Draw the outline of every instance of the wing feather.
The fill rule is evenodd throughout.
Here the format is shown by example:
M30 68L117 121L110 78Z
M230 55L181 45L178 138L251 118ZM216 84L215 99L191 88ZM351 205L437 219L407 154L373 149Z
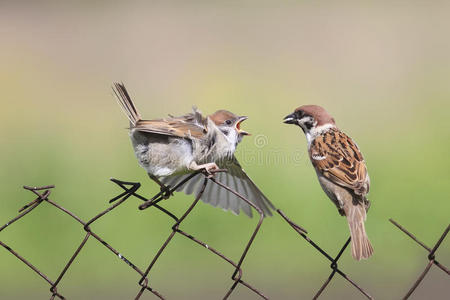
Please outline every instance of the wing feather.
M206 118L204 118L199 111L194 108L193 113L187 114L183 116L177 117L170 117L165 119L151 120L140 120L136 122L134 129L141 132L145 132L164 135L177 137L201 139L204 138L207 131L206 122Z
M312 142L309 150L312 163L317 171L333 182L341 186L351 189L355 194L364 196L368 193L370 183L364 159L357 145L345 134L337 130L331 130L319 136Z
M249 194L248 190L247 189L245 181L244 181L241 179L236 177L235 176L238 187L238 189L240 193L241 194L248 198ZM252 209L250 206L250 205L243 201L241 201L241 208L244 212L247 215L251 217L252 217Z
M262 210L265 216L272 216L271 210L276 209L273 205L242 169L234 156L226 161L222 161L218 163L218 167L228 169L228 172L217 173L215 176L216 180L226 185L245 197L251 202ZM225 210L230 210L238 215L241 210L250 217L252 217L252 209L247 203L237 196L216 184L209 182L201 198L203 202L211 204L213 206L222 208ZM191 194L200 188L204 178L202 174L198 174L187 183L181 187L176 191L182 191L187 194ZM174 186L188 175L174 175L166 177L160 179L162 183Z

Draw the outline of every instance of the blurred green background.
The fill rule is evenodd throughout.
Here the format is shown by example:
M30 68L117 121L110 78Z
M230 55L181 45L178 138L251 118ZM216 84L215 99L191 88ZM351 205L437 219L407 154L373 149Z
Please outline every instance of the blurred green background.
M305 138L298 128L282 124L283 117L301 104L318 104L327 108L342 129L357 141L365 156L372 182L369 198L372 202L366 227L376 253L369 261L354 262L347 250L341 261L342 268L377 299L398 299L405 294L426 264L426 252L387 221L393 217L431 247L449 223L450 145L450 36L449 1L352 2L320 3L309 1L194 1L189 3L80 1L1 2L0 6L1 160L0 182L1 186L0 223L5 223L17 214L17 210L34 197L21 185L57 185L51 198L86 221L108 206L107 201L121 190L107 180L111 177L143 183L141 191L150 196L158 190L136 162L126 130L127 120L115 102L110 88L112 81L124 81L142 115L147 118L184 114L195 104L207 115L222 107L250 118L243 126L254 135L242 141L237 155L246 170L278 208L309 231L312 238L331 253L337 253L348 235L346 222L321 190L307 156ZM278 215L265 220L244 264L244 278L272 299L310 299L330 273L329 263L291 229ZM232 268L209 252L178 234L151 272L151 285L170 299L220 299L231 284ZM76 222L44 203L20 222L0 233L0 240L8 244L54 280L85 235ZM131 299L137 294L137 274L92 238L63 279L58 290L69 299ZM145 268L170 231L170 220L156 210L137 211L138 200L131 200L94 225L93 229L139 267ZM200 203L183 225L183 229L237 260L256 223L243 215L237 216ZM0 253L0 299L49 299L48 285L2 247ZM448 278L440 269L433 268L411 299L445 299L449 296ZM361 295L343 279L335 278L323 295L323 299L362 299ZM193 198L179 194L162 205L181 214ZM448 266L450 262L450 242L448 238L437 252L439 260ZM238 287L231 299L259 299L243 287ZM151 294L146 294L142 299L155 299Z

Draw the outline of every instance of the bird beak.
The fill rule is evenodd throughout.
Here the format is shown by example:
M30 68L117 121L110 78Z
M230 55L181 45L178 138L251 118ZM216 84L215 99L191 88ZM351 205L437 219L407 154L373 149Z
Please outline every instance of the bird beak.
M241 123L242 122L249 118L246 116L241 116L236 123L236 129L238 133L238 134L243 135L251 135L251 134L247 132L240 129Z
M297 119L294 113L293 113L289 115L284 118L283 122L286 124L295 124L297 123Z

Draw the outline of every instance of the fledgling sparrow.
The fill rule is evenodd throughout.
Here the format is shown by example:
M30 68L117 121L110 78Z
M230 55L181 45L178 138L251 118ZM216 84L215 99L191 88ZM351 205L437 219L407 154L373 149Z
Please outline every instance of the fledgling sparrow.
M221 168L227 169L227 172L221 172L214 175L216 179L243 195L263 211L265 216L272 215L270 210L275 208L243 170L234 155L237 146L244 136L250 134L240 128L241 123L248 118L244 116L238 116L226 110L219 110L205 118L194 106L193 112L179 117L170 116L164 119L146 120L142 119L131 99L124 85L120 83L114 83L113 90L121 107L126 114L130 122L130 136L135 153L139 163L147 172L151 179L160 185L162 190L168 191L168 186L174 186L188 176L200 169L204 169L208 172ZM251 207L244 201L215 184L209 183L206 188L201 198L205 202L239 214L241 208L248 216L252 216ZM177 190L190 194L201 188L203 181L203 174L198 174Z
M334 119L322 107L314 105L305 105L297 108L294 112L284 118L284 123L298 125L306 135L310 159L316 171L321 186L324 191L337 207L340 214L347 217L351 236L351 252L355 260L366 259L373 254L373 249L365 231L366 213L370 205L369 201L366 196L369 191L370 180L362 154L354 141L336 127Z

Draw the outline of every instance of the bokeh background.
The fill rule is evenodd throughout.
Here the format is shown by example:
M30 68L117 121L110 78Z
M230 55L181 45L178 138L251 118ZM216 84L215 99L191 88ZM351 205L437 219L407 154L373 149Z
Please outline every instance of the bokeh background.
M107 179L112 177L143 183L142 191L150 195L158 190L136 162L126 131L127 120L115 102L110 88L112 81L124 81L144 118L155 118L186 113L194 103L206 114L222 108L250 117L243 127L254 134L243 141L237 154L246 170L272 201L298 223L308 229L312 238L331 253L337 252L348 235L347 225L320 188L307 156L305 138L298 128L282 124L283 117L301 104L318 104L327 108L337 121L338 126L355 139L365 155L372 182L369 198L373 202L367 221L367 229L376 253L369 261L354 262L347 251L341 261L343 268L377 299L400 299L426 265L426 253L387 221L395 218L429 245L433 245L449 222L450 146L450 22L448 1L387 1L369 2L265 1L116 2L100 1L0 1L0 84L1 88L0 223L6 223L32 196L20 186L56 184L53 199L86 221L108 206L107 201L120 190ZM244 278L273 299L306 299L312 296L329 274L329 263L291 229L279 216L266 219L244 265ZM181 236L176 236L151 273L151 285L170 299L214 299L222 297L231 283L232 268L204 249ZM74 221L44 204L19 223L1 232L0 238L54 279L85 235ZM70 299L131 299L137 292L138 275L96 241L90 240L61 283L58 290ZM170 220L156 210L137 211L138 202L133 199L94 225L97 232L141 268L145 268L170 231ZM257 221L200 203L183 225L184 229L236 260ZM3 248L0 252L0 299L48 299L48 285ZM448 277L437 268L433 268L411 299L444 299L449 296ZM324 292L323 299L360 299L361 295L340 277ZM165 207L180 213L191 203L192 198L179 194L164 203ZM450 261L450 243L447 238L437 254L440 261L448 266ZM232 299L258 299L243 287L239 287ZM149 293L142 299L153 299Z

